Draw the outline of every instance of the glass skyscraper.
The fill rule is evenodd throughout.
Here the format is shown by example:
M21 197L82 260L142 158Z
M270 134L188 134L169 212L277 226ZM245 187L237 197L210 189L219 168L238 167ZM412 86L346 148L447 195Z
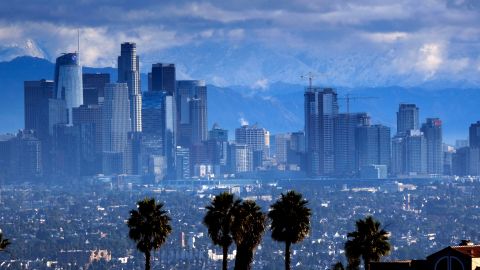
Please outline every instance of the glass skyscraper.
M337 92L331 88L313 88L308 87L304 93L305 101L304 105L305 119L305 134L307 157L307 173L311 176L320 176L331 175L334 171L334 122L338 112Z
M59 99L65 100L68 118L68 125L73 125L72 112L72 108L78 107L83 104L83 92L82 69L79 63L79 53L66 53L56 59L55 72L55 84L56 98Z

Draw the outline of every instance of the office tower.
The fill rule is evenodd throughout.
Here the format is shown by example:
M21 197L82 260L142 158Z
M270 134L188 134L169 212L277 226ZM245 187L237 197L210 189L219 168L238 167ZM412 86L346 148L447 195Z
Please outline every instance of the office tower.
M249 172L253 171L253 157L251 148L246 144L238 143L234 143L229 146L230 150L229 151L230 155L229 160L231 168L229 169L234 173L242 173Z
M391 146L392 148L391 166L390 172L394 175L400 175L404 174L405 170L405 146L404 148L405 138L402 136L395 136L392 140L392 144Z
M7 183L8 182L14 179L15 174L11 165L12 163L12 153L15 149L12 149L12 140L16 137L12 134L0 134L0 168L2 168L2 170L0 170L0 179L7 180Z
M208 133L207 104L207 88L204 81L200 80L183 80L177 81L176 92L175 98L176 98L177 119L178 133L177 137L178 139L177 143L182 146L189 147L192 145L199 144L203 141L207 140Z
M423 133L418 130L410 130L405 139L405 173L409 175L421 175L427 173L427 147L425 138Z
M300 132L295 132L291 133L290 144L290 145L287 156L287 161L289 165L292 169L294 168L297 170L301 170L299 169L305 170L306 166L305 143L305 133L302 131L298 131Z
M143 137L142 133L138 132L129 132L127 139L127 146L125 152L125 172L130 175L139 175L143 174L142 153L142 145Z
M477 122L470 125L469 130L469 146L472 147L476 148L480 148L480 121L477 121Z
M92 124L95 132L95 152L99 154L103 151L103 145L102 141L103 137L103 122L102 124L103 116L103 110L102 112L103 107L98 105L84 105L73 109L73 125L77 125L77 126L81 125Z
M421 130L425 136L427 152L427 174L443 175L443 155L444 157L442 146L443 143L442 138L442 121L438 118L427 118L425 123L422 124Z
M307 173L311 176L331 175L334 171L334 122L338 112L337 94L334 89L328 88L323 89L310 87L306 89L304 94L305 100L304 106L305 118L305 134L307 158Z
M457 176L476 176L480 175L480 148L462 147L464 148L457 149L455 153L453 153L452 158L452 166L453 174Z
M348 177L355 175L357 171L356 162L356 150L355 135L356 127L366 125L368 125L370 121L369 116L365 113L339 113L335 119L334 126L334 140L335 170L335 174L339 176Z
M48 129L47 121L44 114L44 109L47 107L46 102L54 97L54 81L41 80L39 81L24 81L24 110L25 130L34 130L40 133L48 133L48 130L43 132L41 128Z
M355 137L356 145L356 170L361 171L363 167L367 167L373 165L384 165L387 169L390 165L390 128L382 125L364 125L356 128L356 133Z
M88 105L100 104L103 103L104 95L104 90L105 84L110 83L110 74L106 73L85 73L81 76L83 76L83 104Z
M42 152L43 172L48 175L51 171L52 165L52 158L51 154L52 144L53 129L55 125L67 123L67 115L66 111L65 100L55 99L54 81L41 80L39 81L24 81L24 99L25 121L25 130L35 130L35 137L41 141L42 145Z
M275 158L278 164L281 165L286 165L288 160L288 151L290 147L291 134L276 134L274 139L275 143Z
M142 132L146 134L156 134L160 135L164 132L165 118L164 104L165 100L165 93L159 91L157 92L147 92L143 93L142 104Z
M150 87L149 91L165 91L169 95L175 95L176 89L176 70L174 64L158 63L152 65L152 70L149 74L150 82Z
M418 107L414 104L400 104L399 109L397 113L397 134L404 134L408 133L409 130L418 130L419 128L419 111Z
M177 146L176 149L175 153L176 175L176 179L186 179L190 178L190 151L188 148L184 148L180 146Z
M82 171L80 164L81 147L90 147L94 148L94 139L92 138L94 134L92 129L90 129L90 136L80 137L80 127L86 125L54 125L53 146L53 172L55 176L64 179L78 177ZM88 145L87 138L92 139L92 142ZM82 139L87 139L83 141Z
M223 129L218 125L220 124L215 123L212 128L208 133L208 139L210 140L223 141L228 142L228 130L224 129Z
M9 154L10 163L7 169L11 170L11 177L15 179L15 181L30 181L43 176L42 147L41 141L36 138L34 132L30 130L21 130L15 137L8 140L10 150Z
M72 109L83 104L83 91L82 72L82 68L79 63L79 53L67 53L57 58L55 66L55 83L56 99L66 100L65 101L67 112L68 125L72 125L73 120L72 117Z
M220 171L225 173L228 160L228 130L222 129L219 125L215 123L209 133L207 144L208 158L213 166L220 166Z
M235 140L236 144L243 145L247 145L252 153L251 152L252 157L256 157L253 160L253 168L257 169L263 165L262 162L267 158L268 154L268 143L266 139L269 134L267 130L256 125L251 126L245 125L235 130Z
M102 106L98 105L84 105L73 109L73 125L80 128L78 129L80 140L87 145L82 146L83 150L82 152L81 168L86 168L85 175L94 175L102 172L102 160L103 142L102 144L103 136L103 122L102 124L103 117ZM91 134L91 133L93 133L93 139Z
M118 58L118 83L127 83L129 96L130 104L131 131L136 132L142 132L142 116L141 112L142 100L140 85L139 56L137 56L136 45L135 43L126 42L121 44L121 54Z
M119 165L126 161L123 156L127 146L128 133L131 131L130 106L128 85L125 83L111 83L105 85L105 98L102 112L103 134L102 142L103 146L102 148L104 157L103 164L104 172L109 173L124 173L124 167Z

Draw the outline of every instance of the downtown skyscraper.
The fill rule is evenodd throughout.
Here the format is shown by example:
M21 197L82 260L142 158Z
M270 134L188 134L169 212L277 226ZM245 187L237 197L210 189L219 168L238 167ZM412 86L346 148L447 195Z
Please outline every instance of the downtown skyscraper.
M65 104L67 112L67 125L73 125L72 109L81 106L83 103L83 91L82 68L79 62L79 53L66 53L56 59L54 78L55 86L55 93L56 99L65 100Z
M127 83L128 89L130 104L131 131L136 132L142 132L142 111L141 113L142 99L140 85L139 56L137 56L136 45L135 43L127 42L121 44L121 54L118 58L118 83Z
M427 151L427 174L443 175L443 153L442 126L442 121L438 118L427 118L425 123L422 124L421 130L425 136Z
M305 90L304 96L305 100L304 104L305 122L305 134L307 157L307 173L311 176L325 176L333 174L334 170L334 125L338 112L338 107L337 94L335 90L331 88L318 88L310 87Z

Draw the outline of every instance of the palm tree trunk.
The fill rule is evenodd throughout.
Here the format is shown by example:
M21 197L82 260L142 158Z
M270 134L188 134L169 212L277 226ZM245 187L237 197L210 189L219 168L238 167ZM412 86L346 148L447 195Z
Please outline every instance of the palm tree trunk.
M251 268L251 264L253 260L253 251L252 251L245 247L237 247L237 253L235 261L235 265L234 270L250 270Z
M145 270L150 270L150 258L151 256L150 251L146 251L145 254L145 260L146 258L145 265Z
M285 270L290 270L290 249L291 243L290 241L286 241L285 250Z
M227 270L228 258L228 246L224 245L226 246L223 246L223 257L222 268L223 270Z

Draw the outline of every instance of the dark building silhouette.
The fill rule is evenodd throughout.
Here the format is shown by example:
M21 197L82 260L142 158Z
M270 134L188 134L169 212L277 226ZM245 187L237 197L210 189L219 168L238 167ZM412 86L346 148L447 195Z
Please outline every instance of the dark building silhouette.
M356 148L355 133L357 127L369 124L370 119L367 113L339 113L336 118L334 124L334 139L335 171L335 175L346 177L355 175L357 170L356 157Z
M390 165L390 155L391 151L390 144L390 128L382 125L364 125L356 128L356 134L355 138L356 142L356 167L359 172L363 167L373 165L384 165L388 168Z
M83 76L83 105L92 105L96 104L103 103L104 95L104 90L105 84L110 83L110 74L106 73L85 73L81 76Z
M169 95L175 95L176 89L176 70L174 64L161 63L157 63L152 65L151 73L149 73L149 80L150 80L149 84L150 86L149 91L165 91Z
M469 130L469 146L472 147L476 148L480 148L480 121L477 121L477 122L470 125Z

